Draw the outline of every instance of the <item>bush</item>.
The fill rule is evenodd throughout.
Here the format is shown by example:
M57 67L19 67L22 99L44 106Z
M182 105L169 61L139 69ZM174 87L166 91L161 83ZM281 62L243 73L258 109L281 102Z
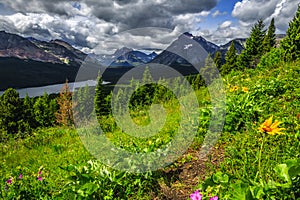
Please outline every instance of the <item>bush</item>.
M279 67L282 63L282 59L283 53L282 49L278 48L272 48L271 51L262 56L258 65L258 69L268 68L272 68Z

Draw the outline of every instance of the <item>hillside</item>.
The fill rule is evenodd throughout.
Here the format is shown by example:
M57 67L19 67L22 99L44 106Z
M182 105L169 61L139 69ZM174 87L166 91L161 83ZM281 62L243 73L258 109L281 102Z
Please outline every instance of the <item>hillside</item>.
M299 159L300 133L299 113L300 87L298 79L300 73L299 62L291 64L282 62L275 65L266 65L244 71L234 71L223 77L226 94L226 108L227 112L224 131L210 154L205 157L198 158L206 132L211 110L208 90L203 87L195 91L199 101L201 113L200 120L200 125L193 143L186 153L173 164L151 174L132 175L112 170L103 166L96 161L87 161L94 159L84 147L75 130L71 129L53 128L34 131L33 135L27 136L23 139L7 142L2 146L0 159L3 161L0 170L3 175L0 185L4 189L5 182L10 176L17 177L21 173L25 180L15 179L15 184L23 184L23 188L30 188L40 183L29 176L43 166L43 177L47 182L47 187L40 186L35 190L28 192L28 195L35 195L36 190L43 191L43 195L62 198L74 195L67 183L66 175L70 173L70 180L72 180L72 174L76 173L78 181L74 187L78 188L85 187L86 176L98 187L91 194L100 196L105 192L116 187L122 190L126 188L129 199L187 199L196 189L200 189L204 195L218 195L220 199L234 199L237 194L232 188L238 190L240 195L247 192L248 187L263 190L275 181L277 186L267 191L283 196L299 195L296 190L284 184L286 179L282 179L278 166L290 159ZM138 139L131 140L117 129L111 132L111 123L113 119L110 116L103 121L107 137L116 144L120 144L126 149L134 152L143 149L155 149L169 141L169 134L173 129L178 118L176 102L171 101L164 103L170 113L174 112L171 116L168 126L156 137L149 140ZM280 121L283 135L262 133L258 130L262 123L272 116L276 120ZM98 179L98 171L110 174L111 178L106 180L105 176ZM114 199L121 199L124 193L112 193ZM142 188L132 183L143 179ZM134 119L139 120L139 116L144 112L133 113ZM2 189L0 196L5 197L9 194ZM299 179L293 179L293 184L299 184ZM125 175L126 179L117 179ZM85 174L82 170L90 170ZM241 181L245 186L240 186ZM24 182L29 179L32 182ZM76 165L67 164L72 163Z

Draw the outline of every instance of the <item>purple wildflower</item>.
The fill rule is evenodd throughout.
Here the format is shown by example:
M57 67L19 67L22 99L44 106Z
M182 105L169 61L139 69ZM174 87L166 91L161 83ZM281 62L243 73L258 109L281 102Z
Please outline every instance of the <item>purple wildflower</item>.
M40 175L38 178L38 181L42 181L43 179Z
M18 178L20 179L24 178L23 177L22 173L21 173Z
M198 190L196 191L190 195L191 200L202 200L202 193L201 195L199 190Z
M12 177L10 178L6 181L8 185L9 184L12 184Z
M41 169L38 173L40 176L42 173Z
M213 196L215 197L210 198L210 200L218 200L218 196Z

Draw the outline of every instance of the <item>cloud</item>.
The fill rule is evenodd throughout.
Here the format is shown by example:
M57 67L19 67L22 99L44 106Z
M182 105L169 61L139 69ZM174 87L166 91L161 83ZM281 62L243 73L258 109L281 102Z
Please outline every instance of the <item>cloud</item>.
M229 26L233 23L230 21L224 21L219 27L220 29L224 29L228 27L231 27Z
M242 26L249 26L254 24L258 19L263 19L268 25L272 18L276 19L275 20L275 24L279 32L284 32L287 30L289 21L292 19L296 12L297 6L300 2L300 0L271 0L273 1L267 0L244 0L236 3L232 12L232 16L238 18Z
M217 0L175 0L171 1L163 0L117 0L113 1L109 0L103 0L99 1L91 0L84 0L74 6L74 2L63 0L43 1L45 0L21 0L17 1L3 0L4 4L10 7L17 12L28 13L48 13L50 14L71 16L76 14L89 15L93 15L100 19L110 23L118 24L120 26L120 30L150 26L155 26L169 28L173 28L177 25L174 22L174 17L180 15L201 13L203 11L209 11L217 5Z
M222 16L220 15L225 15L228 13L226 11L222 12L219 11L221 10L216 10L212 15L213 17Z
M48 40L56 38L62 39L87 51L90 51L100 44L103 45L96 49L99 52L110 51L103 48L106 46L102 41L109 41L114 34L125 32L129 30L145 27L157 27L169 29L170 31L165 32L161 35L156 35L152 38L153 42L147 42L144 36L132 35L128 35L121 37L116 37L115 40L110 42L113 47L120 48L120 44L125 42L130 47L142 46L137 43L146 43L154 48L160 48L167 42L178 33L188 31L195 29L195 25L201 21L210 14L210 10L216 6L218 0L175 0L171 1L167 0L103 0L99 1L91 0L83 0L79 2L64 0L54 0L50 1L38 0L20 0L16 1L6 0L2 0L0 7L0 28L12 32L20 34L24 36L32 36L39 39ZM14 12L8 14L1 14L1 6L5 6Z

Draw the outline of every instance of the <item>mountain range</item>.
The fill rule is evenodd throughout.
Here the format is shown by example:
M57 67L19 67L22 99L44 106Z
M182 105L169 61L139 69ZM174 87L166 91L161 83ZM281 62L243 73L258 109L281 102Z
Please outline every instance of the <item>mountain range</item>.
M209 54L213 56L217 51L221 52L223 59L232 41L233 41L239 54L243 49L246 39L242 38L232 40L226 44L220 46L208 41L204 38L200 36L194 36L187 32L181 35L167 48L159 54L153 52L149 54L126 47L116 50L114 54L110 55L105 55L87 54L73 47L69 44L61 40L41 41L34 38L27 38L0 30L0 90L4 90L10 87L17 88L21 88L41 86L62 83L67 79L70 81L74 81L80 66L88 60L95 65L100 66L107 71L103 74L103 80L115 83L122 74L135 67L149 63L154 64L158 64L171 66L184 75L197 72L190 67L196 62L204 62L206 56ZM204 50L201 54L199 51L199 47ZM92 78L88 76L84 78ZM87 57L92 59L86 59Z

